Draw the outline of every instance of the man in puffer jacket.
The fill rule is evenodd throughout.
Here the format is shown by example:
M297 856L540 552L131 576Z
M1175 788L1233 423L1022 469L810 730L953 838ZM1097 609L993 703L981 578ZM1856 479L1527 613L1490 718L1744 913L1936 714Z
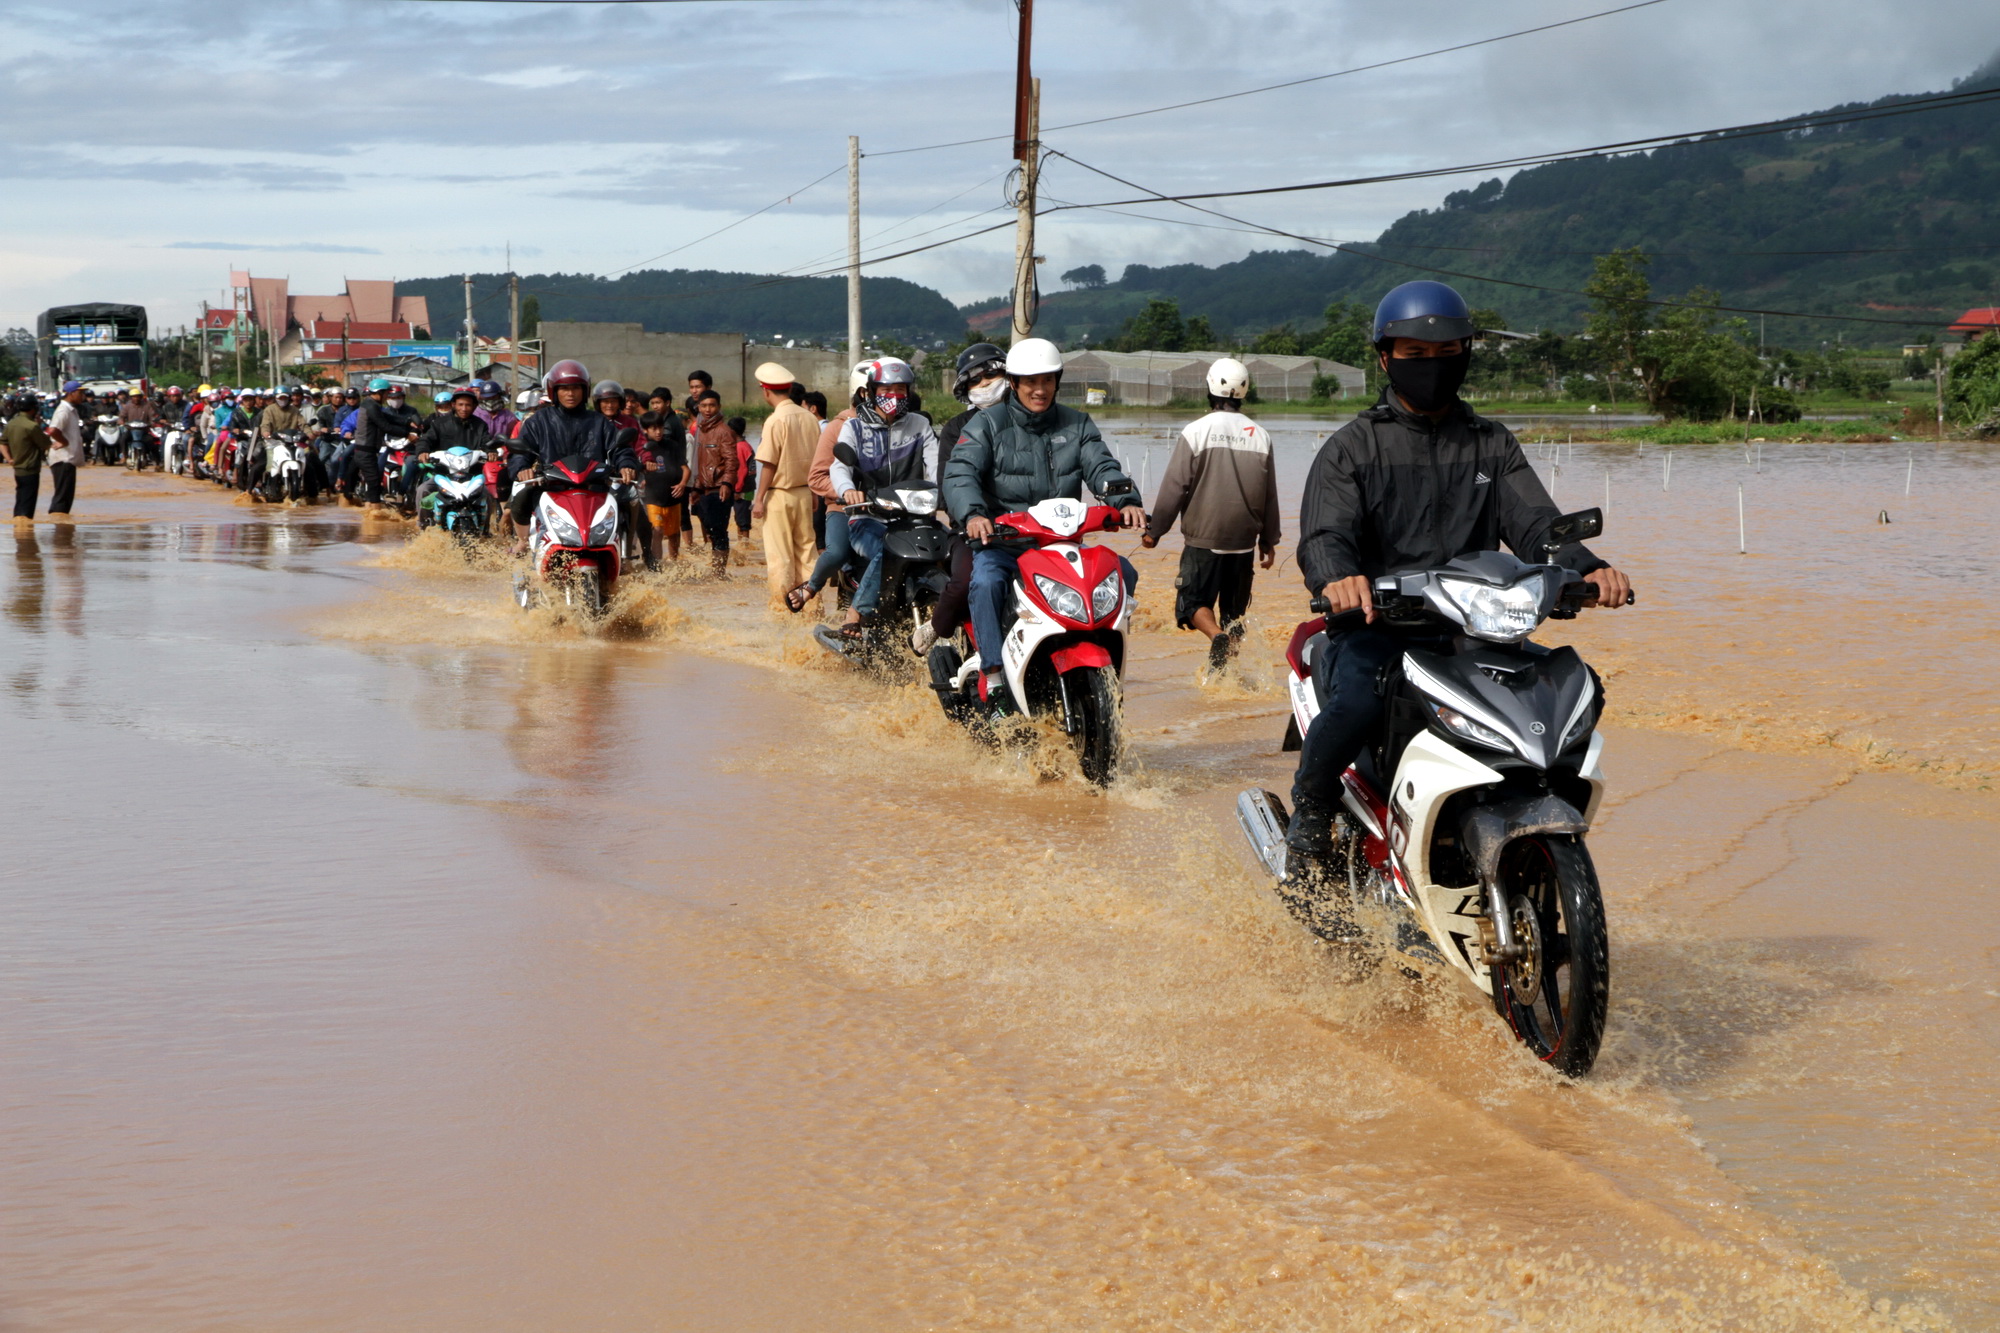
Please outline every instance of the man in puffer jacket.
M942 487L945 507L976 549L969 598L972 626L982 660L987 698L1002 697L999 645L1004 637L1002 617L1008 593L1019 572L1017 556L987 542L994 536L993 518L1055 497L1079 500L1085 483L1103 502L1121 507L1127 528L1141 527L1146 519L1134 484L1118 465L1088 414L1055 402L1062 372L1061 354L1054 344L1042 339L1026 339L1011 348L1005 360L1010 396L974 417L945 466ZM1136 571L1120 556L1128 592L1136 585Z
M527 474L572 456L605 464L617 479L629 484L637 479L641 463L630 439L623 439L618 425L587 402L591 382L587 368L573 360L563 360L550 370L548 384L554 401L524 421L508 466L515 479L509 505L512 520L525 531L542 491L538 481L527 479Z
M875 490L897 486L918 487L937 478L939 443L928 418L913 407L915 371L899 358L881 358L869 363L863 392L857 399L857 413L840 427L829 472L832 488L845 506L863 504ZM861 623L874 615L880 599L887 528L881 519L862 514L846 516L851 547L866 563L850 606L850 618L843 634L858 635Z

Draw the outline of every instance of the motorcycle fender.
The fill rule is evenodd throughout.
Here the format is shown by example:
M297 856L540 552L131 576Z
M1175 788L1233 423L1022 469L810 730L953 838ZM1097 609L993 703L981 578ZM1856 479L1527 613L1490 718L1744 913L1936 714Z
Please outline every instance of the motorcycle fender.
M1553 794L1540 794L1477 807L1468 815L1463 832L1468 844L1466 850L1475 865L1482 885L1493 883L1498 862L1508 844L1521 837L1539 834L1583 834L1591 827L1587 817L1568 802Z
M1605 787L1605 779L1601 764L1601 758L1604 745L1602 735L1593 733L1587 748L1585 758L1579 769L1578 776L1590 785L1590 796L1583 814L1586 824L1593 824L1600 807Z
M1112 657L1108 650L1100 644L1092 642L1080 642L1053 650L1050 656L1051 663L1058 674L1064 674L1079 668L1103 667L1112 665Z
M1490 980L1477 960L1478 921L1483 912L1483 900L1479 887L1453 889L1432 883L1429 860L1439 814L1448 798L1458 792L1501 782L1502 774L1429 732L1420 732L1408 743L1399 762L1389 803L1390 828L1388 835L1392 855L1421 910L1426 928L1448 959L1470 975L1475 984L1490 989Z
M1041 612L1017 583L1015 593L1018 616L1002 644L1001 665L1015 704L1025 716L1031 712L1025 685L1026 672L1040 644L1049 637L1067 632L1063 626Z

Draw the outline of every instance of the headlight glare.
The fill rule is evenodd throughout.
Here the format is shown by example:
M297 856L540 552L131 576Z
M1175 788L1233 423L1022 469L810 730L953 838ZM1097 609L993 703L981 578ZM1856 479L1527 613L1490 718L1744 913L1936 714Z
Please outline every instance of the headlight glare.
M1091 602L1093 620L1101 620L1109 616L1117 607L1122 591L1122 571L1115 570L1100 581L1093 591Z
M1476 637L1499 642L1516 642L1531 633L1540 622L1542 590L1538 579L1500 588L1466 580L1444 579L1441 586L1465 614L1467 631Z
M1058 616L1077 623L1088 623L1089 619L1083 597L1076 589L1037 573L1035 581L1038 590L1043 599Z
M590 532L590 545L609 545L615 536L617 517L617 504L615 500L607 500L598 510L592 521Z
M1471 743L1503 751L1511 751L1513 747L1505 736L1493 729L1466 716L1449 706L1433 702L1430 706L1438 722L1451 734Z
M912 514L926 514L935 512L938 507L938 492L934 489L897 490L897 500L905 511Z

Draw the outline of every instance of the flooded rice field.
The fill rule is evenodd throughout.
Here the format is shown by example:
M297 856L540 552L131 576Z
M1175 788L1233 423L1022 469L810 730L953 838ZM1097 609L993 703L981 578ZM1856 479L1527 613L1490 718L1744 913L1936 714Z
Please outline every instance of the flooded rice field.
M628 586L603 633L511 605L505 566L338 508L267 512L173 480L85 477L77 527L17 529L0 556L0 742L13 757L0 1004L0 1326L10 1330L657 1329L1988 1328L2000 1323L2000 965L1996 608L1998 465L1968 446L1780 446L1661 450L1577 445L1535 460L1565 506L1611 503L1602 551L1633 574L1640 605L1562 627L1607 677L1610 792L1593 841L1611 917L1614 999L1597 1074L1567 1085L1520 1051L1488 1008L1446 977L1341 984L1254 872L1230 811L1237 789L1288 781L1276 657L1305 600L1289 562L1261 581L1243 670L1212 682L1169 616L1175 551L1133 552L1143 578L1126 705L1133 771L1101 796L1061 765L973 745L917 682L865 678L825 656L796 619L769 617L756 558L719 583L678 570ZM1119 425L1115 445L1157 483L1171 436ZM1293 502L1318 435L1279 423L1279 462Z

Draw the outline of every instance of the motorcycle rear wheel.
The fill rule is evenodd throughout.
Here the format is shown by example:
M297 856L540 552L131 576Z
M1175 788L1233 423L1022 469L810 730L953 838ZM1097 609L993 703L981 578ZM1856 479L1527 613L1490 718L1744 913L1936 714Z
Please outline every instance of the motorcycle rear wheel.
M1100 786L1107 786L1114 780L1122 754L1122 693L1116 669L1109 666L1082 669L1071 676L1071 706L1079 715L1075 737L1081 770L1087 781Z
M1606 1024L1610 973L1608 940L1600 887L1588 850L1580 840L1556 834L1520 838L1503 852L1497 873L1512 911L1515 939L1530 944L1533 956L1522 962L1496 964L1492 973L1494 1005L1516 1035L1537 1057L1568 1076L1579 1077L1590 1071L1598 1052Z

